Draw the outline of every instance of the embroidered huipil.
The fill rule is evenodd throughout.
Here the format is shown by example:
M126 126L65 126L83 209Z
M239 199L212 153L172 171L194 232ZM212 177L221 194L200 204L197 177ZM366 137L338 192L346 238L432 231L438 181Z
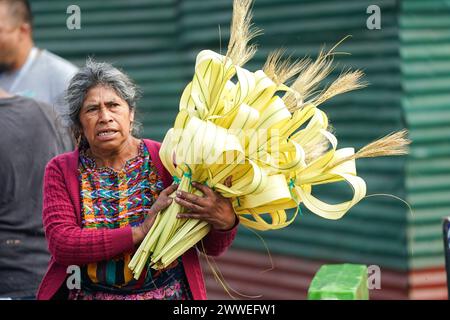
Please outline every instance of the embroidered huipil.
M95 160L87 155L85 150L80 152L79 174L81 186L80 191L82 223L82 228L121 228L128 225L137 226L145 220L146 211L150 208L158 196L159 192L163 190L163 185L152 163L146 145L141 142L138 156L127 161L121 171L116 171L107 167L97 168ZM92 263L82 267L82 290L71 294L71 299L190 299L190 291L187 284L181 259L177 260L164 271L149 269L143 272L139 280L134 279L128 264L134 252L127 252L108 261Z

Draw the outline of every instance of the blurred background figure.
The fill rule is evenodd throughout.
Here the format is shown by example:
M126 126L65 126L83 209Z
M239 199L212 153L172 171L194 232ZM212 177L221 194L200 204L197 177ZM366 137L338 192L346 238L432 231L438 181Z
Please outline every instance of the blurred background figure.
M50 106L36 101L30 98L8 94L0 88L0 175L1 179L0 188L0 298L33 298L46 269L49 257L42 226L42 192L43 176L46 163L53 157L63 151L63 138L55 126L56 116Z
M29 2L25 0L0 0L0 86L10 93L30 97L51 105L60 116L65 110L62 96L68 82L77 70L76 66L64 59L46 50L35 47L32 35L32 15ZM72 150L73 145L67 128L67 133L64 142L66 151Z

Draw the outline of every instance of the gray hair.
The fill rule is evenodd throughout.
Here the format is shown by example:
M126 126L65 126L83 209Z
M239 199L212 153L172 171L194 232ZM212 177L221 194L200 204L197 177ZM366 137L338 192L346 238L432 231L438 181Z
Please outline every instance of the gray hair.
M105 62L97 62L90 58L86 61L86 65L77 72L72 78L66 91L65 98L68 108L68 116L73 135L79 147L88 146L86 140L81 134L81 124L79 118L80 112L87 93L92 88L99 85L106 86L114 90L122 99L126 101L131 111L135 111L137 102L140 96L140 93L135 83L124 73L110 64ZM134 120L132 127L132 135L138 134L140 124Z

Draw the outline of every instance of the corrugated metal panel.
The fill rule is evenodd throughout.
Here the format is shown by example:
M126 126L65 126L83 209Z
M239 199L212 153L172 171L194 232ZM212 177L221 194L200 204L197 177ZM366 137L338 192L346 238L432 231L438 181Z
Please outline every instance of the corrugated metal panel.
M441 226L442 217L450 215L450 65L450 33L449 29L450 11L448 1L439 0L423 1L411 0L402 2L400 25L403 89L404 93L402 102L408 126L413 142L407 168L406 183L408 198L414 209L414 216L409 216L409 230L413 252L410 263L412 269L443 268L444 260ZM445 277L440 280L445 284Z
M441 267L429 268L417 270L410 272L409 277L409 298L416 300L422 300L426 299L429 300L448 299L446 276L445 268L442 265Z

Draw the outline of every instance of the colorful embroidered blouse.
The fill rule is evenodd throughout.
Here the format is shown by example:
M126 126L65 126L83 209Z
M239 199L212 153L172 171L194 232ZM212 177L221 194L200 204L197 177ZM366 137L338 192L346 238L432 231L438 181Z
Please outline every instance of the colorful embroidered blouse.
M83 228L120 228L128 225L137 226L145 220L146 210L150 209L163 187L162 181L158 176L150 158L149 153L143 142L140 143L138 156L127 161L123 169L117 172L107 167L97 168L95 160L87 155L86 150L80 150L80 163L79 167L81 188L82 224ZM93 263L82 267L82 291L70 296L74 299L190 299L190 293L181 260L177 260L168 269L161 271L150 269L142 273L140 279L134 280L131 270L127 266L134 252L129 252L108 261Z

